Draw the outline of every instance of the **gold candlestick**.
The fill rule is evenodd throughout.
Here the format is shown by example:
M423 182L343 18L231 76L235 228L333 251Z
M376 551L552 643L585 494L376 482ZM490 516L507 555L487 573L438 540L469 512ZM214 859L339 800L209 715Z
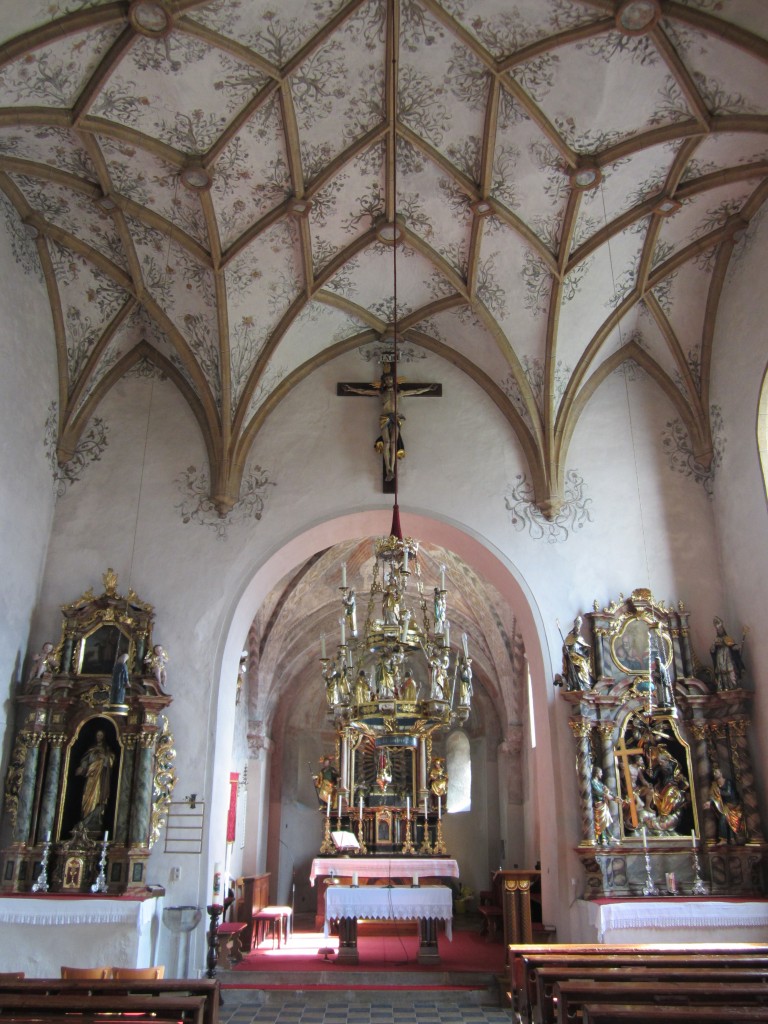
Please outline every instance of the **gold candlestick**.
M405 838L403 843L401 852L404 854L414 854L416 851L412 841L411 819L409 813L406 817Z
M428 817L425 813L424 820L424 832L423 841L418 852L422 854L430 854L433 852L429 840L429 828Z
M364 841L363 824L363 813L361 810L358 814L358 833L359 851L364 854L367 853L367 847Z
M437 855L447 854L447 849L444 843L442 825L442 820L438 817L436 839L433 849L433 853Z
M332 842L330 833L331 829L330 824L330 816L325 816L325 824L323 841L319 851L320 854L329 854L334 852L334 847Z

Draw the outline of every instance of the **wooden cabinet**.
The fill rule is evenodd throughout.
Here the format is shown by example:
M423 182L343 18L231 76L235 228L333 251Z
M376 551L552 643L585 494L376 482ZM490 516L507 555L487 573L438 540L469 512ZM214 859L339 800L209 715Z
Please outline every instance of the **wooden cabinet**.
M237 879L235 885L236 900L234 921L246 923L246 928L241 937L241 949L248 952L253 948L255 936L255 924L254 917L260 910L269 905L269 887L270 873L254 876L244 876Z

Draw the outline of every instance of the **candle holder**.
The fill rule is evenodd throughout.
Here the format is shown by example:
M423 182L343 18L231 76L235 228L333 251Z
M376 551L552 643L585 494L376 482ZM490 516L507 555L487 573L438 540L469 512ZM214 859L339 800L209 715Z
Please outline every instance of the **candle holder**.
M411 855L417 853L412 841L412 832L410 815L406 814L405 837L401 851L402 853Z
M213 904L206 907L210 920L210 925L207 934L207 965L206 976L211 979L216 977L219 945L218 928L218 922L224 910L223 904Z
M358 814L358 834L359 852L363 854L367 853L367 847L364 841L364 830L363 832L364 818L363 813L361 810Z
M330 817L326 815L325 819L324 836L319 852L321 855L326 854L334 853L334 847L331 838Z
M431 854L433 851L429 839L429 824L427 815L424 816L424 827L423 840L418 852L421 854Z
M98 875L94 883L90 887L92 893L106 893L108 889L105 872L107 860L107 854L108 838L102 840Z
M701 877L699 860L697 850L694 848L692 852L692 859L694 874L694 881L691 893L694 895L708 895L708 887Z
M47 872L51 844L50 840L46 839L43 845L43 850L41 864L41 869L37 879L31 888L31 892L41 892L45 893L49 891Z
M432 852L436 855L443 855L447 854L447 848L444 842L442 824L441 818L438 818L436 829L436 838Z
M642 891L644 896L658 895L659 890L658 889L654 882L651 871L651 862L650 853L646 847L644 851L645 856L646 880Z

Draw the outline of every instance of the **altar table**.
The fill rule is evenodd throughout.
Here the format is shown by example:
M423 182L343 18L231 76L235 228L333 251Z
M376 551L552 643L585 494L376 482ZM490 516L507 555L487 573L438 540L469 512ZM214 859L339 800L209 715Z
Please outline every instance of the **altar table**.
M580 916L585 926L586 941L617 943L689 941L711 941L715 937L724 941L756 941L765 942L768 938L768 900L714 898L666 897L661 899L647 898L643 899L579 901Z
M418 962L430 964L439 962L437 938L437 921L445 922L446 938L452 940L452 890L446 886L381 887L377 886L358 887L333 885L326 892L325 934L328 935L330 922L335 920L339 922L339 943L338 962L358 963L357 919L392 920L419 920L419 945Z

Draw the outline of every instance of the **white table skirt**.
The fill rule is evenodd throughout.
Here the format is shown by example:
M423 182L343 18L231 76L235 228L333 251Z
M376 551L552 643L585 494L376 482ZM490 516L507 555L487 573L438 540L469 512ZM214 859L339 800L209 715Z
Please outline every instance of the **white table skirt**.
M71 898L58 900L45 897L0 898L0 924L17 924L45 926L97 925L104 924L133 926L139 934L150 924L157 911L157 899L127 900L91 897L81 899Z
M589 923L597 930L598 940L602 941L607 932L637 929L653 929L661 931L675 929L701 929L711 933L726 928L768 928L768 901L759 902L707 900L703 901L689 900L632 900L624 902L612 902L604 903L585 901ZM659 941L663 941L663 935L659 935Z
M372 886L353 887L340 885L327 887L326 899L325 935L328 935L330 921L345 918L382 920L401 920L430 919L444 921L447 939L452 940L452 890L446 886L386 887Z
M457 862L449 858L431 858L419 857L397 858L348 858L344 857L334 858L327 857L313 859L310 875L310 882L313 886L316 878L322 876L349 877L356 873L359 878L411 878L440 877L459 878L459 870Z

